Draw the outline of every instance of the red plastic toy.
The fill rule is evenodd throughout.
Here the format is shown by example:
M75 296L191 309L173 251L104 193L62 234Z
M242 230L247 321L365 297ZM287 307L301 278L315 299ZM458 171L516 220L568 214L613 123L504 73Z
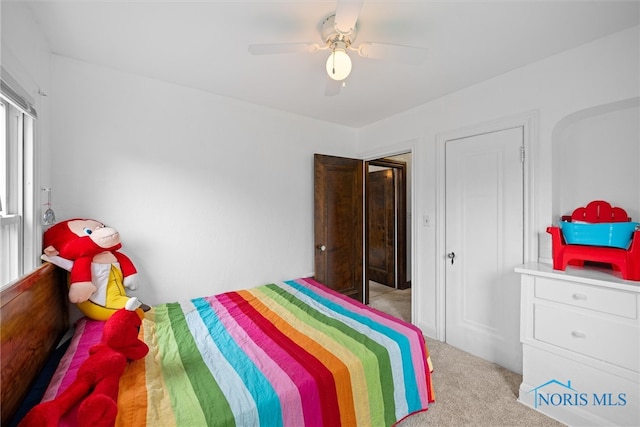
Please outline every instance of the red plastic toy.
M565 271L567 265L583 266L585 261L610 264L614 270L619 271L623 279L628 280L640 281L640 231L634 231L631 244L628 250L618 248L597 246L575 245L566 244L560 228L556 226L549 226L546 231L552 235L553 263L553 269ZM592 223L607 222L622 222L630 220L625 210L618 207L612 207L607 201L592 201L585 207L576 208L570 217L564 215L561 220L584 221Z

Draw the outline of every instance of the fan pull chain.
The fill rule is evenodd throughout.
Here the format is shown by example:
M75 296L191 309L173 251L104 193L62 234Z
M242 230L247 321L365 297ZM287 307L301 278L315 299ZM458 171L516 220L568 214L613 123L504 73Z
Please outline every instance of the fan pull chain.
M333 49L332 54L332 74L336 75L335 68L335 49Z

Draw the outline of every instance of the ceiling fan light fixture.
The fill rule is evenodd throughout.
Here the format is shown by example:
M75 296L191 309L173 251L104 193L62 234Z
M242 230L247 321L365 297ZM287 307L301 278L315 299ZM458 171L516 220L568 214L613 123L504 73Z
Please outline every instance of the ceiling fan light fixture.
M350 58L344 49L337 48L332 50L332 52L328 58L326 64L326 69L329 76L331 78L338 81L341 81L347 78L351 71L352 67L352 63Z

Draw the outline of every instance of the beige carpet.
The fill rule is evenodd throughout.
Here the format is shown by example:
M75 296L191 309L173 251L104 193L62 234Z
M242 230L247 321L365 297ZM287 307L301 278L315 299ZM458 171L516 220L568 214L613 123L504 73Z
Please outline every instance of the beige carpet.
M521 382L521 376L497 365L471 355L445 343L427 338L427 343L434 367L433 380L436 400L426 412L413 415L398 423L396 427L457 426L561 426L563 425L530 408L517 402L518 389ZM406 320L410 320L410 290L396 291L378 284L370 284L370 306Z

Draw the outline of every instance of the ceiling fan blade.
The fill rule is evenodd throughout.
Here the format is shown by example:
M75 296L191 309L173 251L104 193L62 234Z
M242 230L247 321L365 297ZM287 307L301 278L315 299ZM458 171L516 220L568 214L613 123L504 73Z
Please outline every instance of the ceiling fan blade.
M327 76L326 81L325 92L325 96L335 96L340 94L341 89L343 85L343 81L337 81Z
M400 45L369 42L363 42L354 50L357 50L359 55L366 58L391 60L405 63L415 65L422 63L426 59L427 53L427 49L418 47Z
M275 54L305 53L312 53L320 49L320 45L313 43L272 43L268 44L252 44L248 46L248 51L252 54L256 55Z
M348 34L354 29L363 4L363 0L338 0L334 21L335 29L342 34Z

